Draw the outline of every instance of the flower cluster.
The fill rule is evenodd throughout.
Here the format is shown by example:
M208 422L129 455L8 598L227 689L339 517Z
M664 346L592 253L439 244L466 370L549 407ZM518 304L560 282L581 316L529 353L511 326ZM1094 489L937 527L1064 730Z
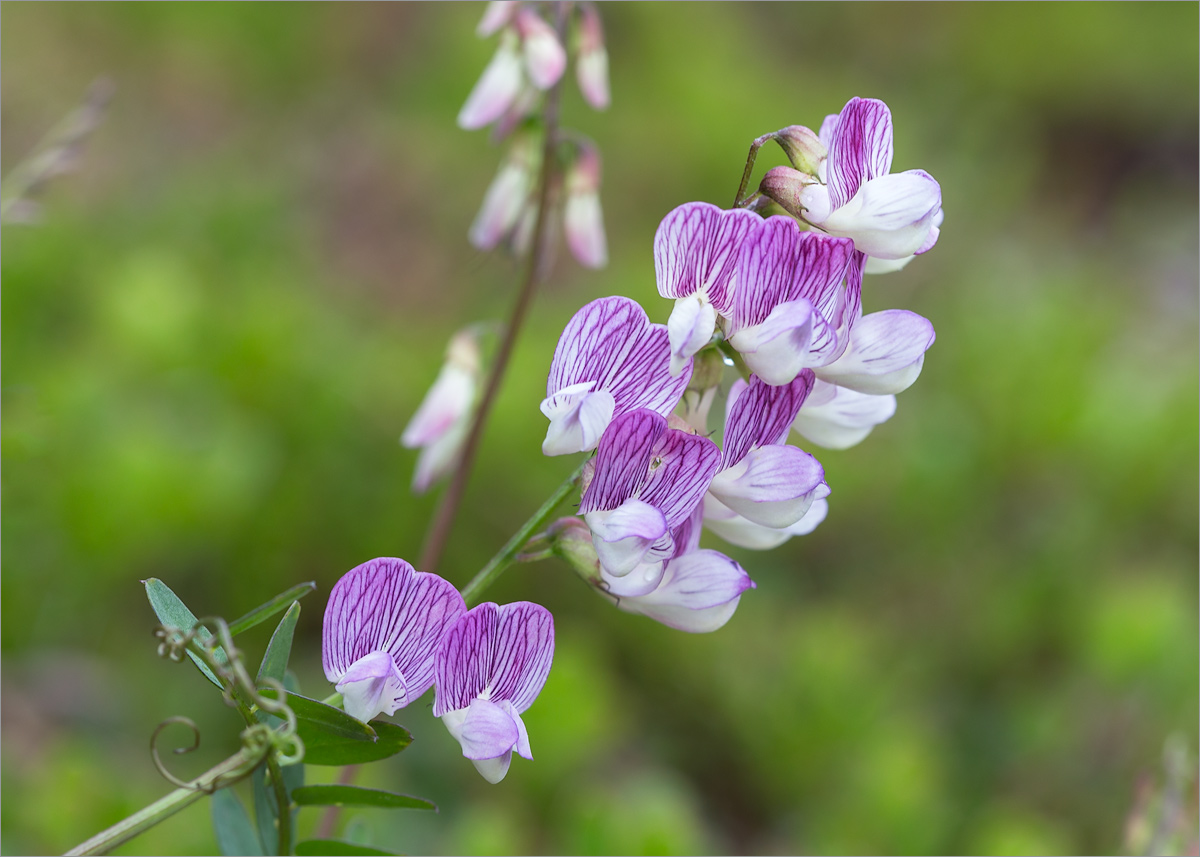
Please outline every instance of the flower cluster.
M651 323L640 306L625 297L602 298L586 305L568 323L553 354L542 411L550 423L542 449L548 455L597 450L585 471L580 511L584 526L560 521L548 533L559 554L620 607L687 631L710 631L726 622L752 580L736 562L715 551L698 548L702 526L739 547L766 549L813 530L827 514L829 489L817 458L787 441L791 430L826 448L849 448L895 412L895 395L916 381L935 333L928 320L900 308L862 314L862 279L878 259L891 271L934 246L941 220L940 187L919 169L891 176L892 140L890 111L881 101L855 98L822 125L820 135L796 125L775 134L795 166L770 171L748 207L725 211L701 201L682 205L665 216L654 239L654 258L659 293L675 302L666 325ZM722 360L744 373L727 391L721 448L708 437L708 413L720 387ZM783 205L788 215L760 216L775 203Z
M460 594L451 584L435 574L417 572L403 559L379 558L356 567L342 577L332 590L323 620L322 649L324 672L343 698L345 712L363 721L404 708L436 684L435 712L462 747L463 753L489 782L499 782L507 773L513 752L531 760L529 738L520 716L536 699L548 676L554 649L553 618L545 608L529 602L506 604L483 603L468 611Z
M488 251L506 240L519 255L528 251L537 217L537 179L541 170L544 149L543 132L537 119L545 92L560 82L568 63L568 52L555 28L540 15L536 4L511 0L495 0L489 4L476 32L483 37L500 34L500 45L457 116L459 126L470 131L492 125L495 139L511 137L511 144L468 235L473 246ZM549 194L557 205L561 202L562 224L570 250L581 265L597 268L607 265L607 248L599 197L601 170L599 151L591 141L576 133L557 133L554 154L568 166L560 182L557 172ZM573 40L577 81L586 102L601 111L609 105L608 63L600 17L592 3L579 3L573 18L578 37Z

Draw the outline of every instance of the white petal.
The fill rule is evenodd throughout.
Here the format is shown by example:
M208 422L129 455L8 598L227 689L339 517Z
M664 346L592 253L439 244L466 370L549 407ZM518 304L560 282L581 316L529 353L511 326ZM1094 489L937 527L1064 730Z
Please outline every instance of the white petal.
M564 388L555 394L543 400L540 407L542 413L551 420L542 448L545 455L559 455L590 450L596 447L605 429L611 421L615 406L613 396L605 390L591 391L592 382L582 382Z
M918 169L902 173L885 175L865 182L847 204L832 212L823 220L810 220L827 233L853 239L856 249L868 255L893 260L912 255L926 242L941 204L940 186L928 174Z
M772 445L753 450L734 466L717 474L710 486L709 492L726 506L753 522L769 527L782 528L792 525L802 518L809 509L824 478L823 469L814 457L798 448L784 445Z
M500 117L512 103L520 91L522 76L521 56L516 49L515 39L505 38L468 97L457 118L458 125L467 131L484 127Z
M658 508L636 499L629 499L615 510L590 512L583 517L594 535L593 542L604 571L616 577L622 577L631 573L641 562L651 548L667 534L666 518Z
M712 304L703 299L698 293L687 297L677 299L667 323L668 336L671 350L670 372L673 377L678 377L689 359L710 341L716 326L716 311Z
M382 713L390 715L409 703L406 685L389 652L377 651L368 654L352 664L336 685L336 690L343 695L343 707L347 714L364 722L368 721Z
M862 441L875 426L891 418L896 409L895 395L872 395L861 393L818 380L812 392L801 408L793 424L793 429L810 441L828 449L846 449Z
M697 550L672 560L660 586L644 597L621 599L617 605L628 612L640 613L674 628L693 633L711 632L723 626L733 614L743 592L755 585L739 564L716 551Z
M920 315L904 310L887 310L866 315L857 321L851 331L849 347L839 359L828 365L814 370L821 379L859 392L874 395L895 394L901 392L913 383L919 375L926 351L936 339L932 324Z
M778 385L790 383L805 368L811 364L810 351L813 329L813 314L811 305L805 298L777 305L763 323L744 328L732 336L729 341L742 355L748 367L767 384Z

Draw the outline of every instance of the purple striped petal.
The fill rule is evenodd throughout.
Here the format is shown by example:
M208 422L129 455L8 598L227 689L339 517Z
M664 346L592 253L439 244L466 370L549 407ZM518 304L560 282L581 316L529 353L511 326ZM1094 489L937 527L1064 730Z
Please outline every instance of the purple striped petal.
M654 412L644 408L616 417L602 436L594 462L594 474L581 500L579 511L582 515L594 511L615 509L636 494L645 485L649 471L653 446L667 431L667 419Z
M731 394L727 415L721 463L722 470L737 464L752 448L776 444L785 440L792 423L814 384L816 378L811 370L804 370L789 384L771 386L752 374L749 384L740 389L736 397Z
M839 290L847 271L853 246L850 240L802 230L793 218L777 216L768 219L740 247L737 262L737 282L732 311L730 333L764 322L773 310L781 304L803 298L808 300L818 312L832 322L839 309Z
M935 340L933 325L920 315L906 310L894 309L869 314L861 318L852 329L848 349L838 360L817 370L822 380L862 393L873 395L897 394L910 386L920 373L925 353Z
M723 626L735 611L742 592L756 586L738 563L716 551L698 550L672 560L659 586L652 592L644 596L619 600L618 605L622 610L645 615L670 627L693 633L711 632Z
M573 316L560 338L553 357L547 383L547 399L542 408L557 411L553 404L557 395L568 390L606 393L613 398L612 416L616 416L640 408L648 408L666 417L674 409L691 378L691 360L677 378L670 375L670 348L665 326L651 324L640 306L628 298L610 297L592 301ZM590 445L546 454L559 454L563 451L584 451L595 445L593 439Z
M338 683L357 661L374 652L387 652L402 675L410 701L417 698L433 684L435 653L447 627L465 612L465 604L456 589L437 575L417 572L403 559L380 558L358 566L345 574L332 589L325 613L322 634L322 659L326 678Z
M544 607L530 602L517 602L500 606L490 602L479 605L461 616L449 629L436 657L437 690L433 712L438 717L467 707L479 697L495 702L510 701L518 714L526 710L536 698L545 682L553 659L554 641L553 617Z
M670 428L653 447L647 484L640 492L640 499L662 510L669 529L674 529L684 522L701 501L719 465L721 454L716 444L709 438Z
M870 395L856 392L818 379L812 392L797 415L792 427L801 435L815 444L830 449L846 449L862 441L875 426L889 420L896 411L896 399L894 395Z
M881 100L856 98L851 99L842 110L838 122L832 127L827 144L829 152L826 164L826 178L833 210L846 205L864 183L889 172L893 153L892 125L890 110ZM820 135L825 136L825 125Z
M677 299L699 293L704 294L722 316L731 312L731 295L738 247L762 221L758 215L743 209L725 211L705 202L693 202L676 207L660 223L654 241L655 270L659 291L662 296Z

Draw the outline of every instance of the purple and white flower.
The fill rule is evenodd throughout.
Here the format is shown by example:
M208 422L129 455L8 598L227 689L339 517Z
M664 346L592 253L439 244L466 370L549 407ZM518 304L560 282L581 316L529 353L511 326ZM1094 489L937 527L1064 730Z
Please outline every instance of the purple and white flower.
M920 315L906 310L892 309L868 314L855 320L849 334L846 349L836 360L815 370L817 375L824 381L862 393L876 396L899 393L908 388L920 374L925 353L935 340L933 325Z
M422 493L453 466L468 432L480 382L481 360L480 346L476 335L469 329L455 334L447 348L445 362L429 391L399 439L406 448L420 448L412 485L414 492Z
M565 180L566 196L563 215L565 234L568 246L579 263L590 268L601 268L607 264L607 245L599 194L601 175L600 157L597 148L590 144L580 144L578 154L568 171Z
M382 557L358 566L345 574L334 586L325 611L322 633L322 659L325 675L342 695L345 712L365 722L381 714L391 714L416 700L433 684L435 654L447 628L466 611L463 599L451 584L434 574L416 572L406 560Z
M754 524L772 529L786 529L804 518L815 500L828 495L822 466L811 454L785 443L792 423L814 384L813 372L805 370L788 384L773 386L752 375L748 383L739 379L731 389L727 403L727 415L720 466L707 491L713 500Z
M479 605L460 616L449 628L436 657L436 695L432 714L440 718L483 777L493 784L503 780L509 768L513 752L532 761L528 733L520 715L532 705L545 683L553 660L554 644L553 616L544 607L526 601L500 606L491 602Z
M669 428L667 418L646 408L618 416L604 432L579 509L591 532L608 590L620 596L643 595L654 589L662 578L665 560L677 554L675 531L688 522L707 490L720 462L720 451L710 439L679 429Z
M740 246L735 266L736 286L726 332L730 344L741 353L749 369L769 385L789 384L803 369L822 366L835 360L846 347L849 329L860 308L861 277L854 277L852 241L802 230L791 217L775 216L761 222Z
M576 66L577 81L581 92L590 106L597 110L604 110L609 106L610 100L608 65L608 56L606 51L602 26L599 14L593 3L585 2L579 4L579 44Z
M678 376L687 360L711 341L719 316L729 316L733 306L733 291L739 247L763 221L759 216L745 209L723 210L709 203L693 202L676 207L662 220L656 232L654 244L655 271L659 292L664 297L676 300L667 325L671 349L671 373Z
M468 232L471 244L481 250L490 250L515 232L524 215L533 209L532 197L541 158L540 143L534 134L521 134L514 139L505 158L487 191L480 209Z
M691 377L691 360L676 378L669 373L670 350L666 326L651 323L638 303L622 296L598 299L582 307L568 323L557 344L547 381L547 395L539 409L551 421L542 448L546 455L558 455L595 449L609 423L617 416L645 407L665 416L671 413L683 394Z
M810 441L825 448L839 450L849 448L861 442L874 427L890 419L896 411L896 397L892 394L873 395L838 386L818 379L811 392L797 414L792 426L795 431Z
M879 260L899 260L928 251L937 242L942 197L939 184L922 169L890 174L893 152L892 118L885 102L855 97L846 104L840 114L827 116L817 137L827 150L827 157L818 160L816 176L787 167L770 169L761 186L764 192L794 214L826 233L853 239L856 250Z

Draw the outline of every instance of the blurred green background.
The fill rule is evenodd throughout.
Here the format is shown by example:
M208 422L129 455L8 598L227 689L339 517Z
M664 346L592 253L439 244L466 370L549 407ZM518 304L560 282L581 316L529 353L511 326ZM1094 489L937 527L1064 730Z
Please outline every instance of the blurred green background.
M1197 747L1197 233L1197 4L671 4L605 4L614 106L593 114L569 85L564 120L600 143L611 265L583 272L563 251L519 345L441 572L461 586L573 466L540 454L545 371L561 326L586 300L628 294L664 322L670 306L656 295L651 246L658 220L685 200L731 204L750 139L793 122L815 127L854 94L886 99L895 114L896 169L924 168L942 182L946 220L937 249L902 272L867 280L866 310L909 307L934 321L939 338L894 418L848 452L818 452L833 490L830 518L812 535L765 554L730 549L758 583L725 629L693 637L611 609L554 560L512 569L489 597L539 600L556 614L558 655L544 692L526 717L537 762L517 761L501 786L485 784L430 712L432 695L396 716L417 738L407 753L365 769L358 782L432 798L441 814L359 812L347 816L375 845L405 853L1120 853L1139 778L1160 779L1163 744L1175 732ZM234 750L239 719L190 667L158 660L140 578L160 576L200 614L238 615L294 582L312 579L293 660L306 692L321 698L320 617L329 588L346 569L378 555L415 558L436 498L408 492L415 455L396 440L437 371L446 339L467 322L506 314L519 268L506 256L472 251L465 234L501 155L484 134L459 131L454 117L495 46L472 35L483 4L4 4L2 37L3 169L5 174L102 74L118 91L78 170L52 185L42 225L3 227L3 852L58 853L169 790L152 768L146 742L159 720L188 713L206 735L199 753L173 763L189 776ZM211 854L216 847L203 801L117 852ZM263 627L244 639L252 657L268 639Z

